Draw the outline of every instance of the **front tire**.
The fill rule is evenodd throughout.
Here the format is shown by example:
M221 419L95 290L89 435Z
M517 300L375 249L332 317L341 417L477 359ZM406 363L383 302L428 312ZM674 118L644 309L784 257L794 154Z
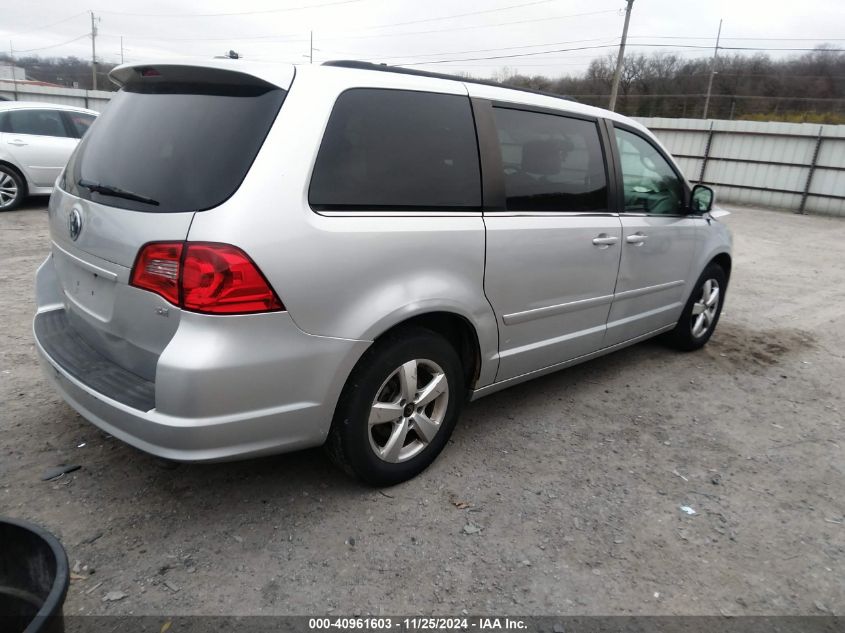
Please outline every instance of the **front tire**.
M0 212L13 210L19 206L23 200L26 194L26 186L24 180L16 170L4 164L0 164Z
M457 352L445 338L427 329L415 327L398 330L377 341L363 356L350 375L339 400L326 447L331 459L347 472L372 485L385 486L397 484L413 477L430 465L444 447L454 429L465 395L464 372Z
M665 336L665 340L671 346L683 351L691 351L699 349L707 343L714 332L720 316L727 287L727 277L722 267L712 262L705 269L699 278L675 328Z

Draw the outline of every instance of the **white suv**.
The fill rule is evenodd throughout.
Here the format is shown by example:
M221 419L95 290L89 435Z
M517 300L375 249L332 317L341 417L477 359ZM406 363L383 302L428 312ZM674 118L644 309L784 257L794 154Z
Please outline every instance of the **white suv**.
M669 155L643 126L617 114L556 97L452 77L353 63L302 67L215 60L202 64L136 64L118 67L110 74L122 87L69 162L50 201L51 253L38 272L35 338L50 377L71 406L110 434L156 456L185 461L210 461L280 452L324 444L339 464L372 484L395 483L421 472L446 444L464 402L663 333L678 348L689 350L703 346L716 327L731 269L731 235L711 211L713 191L687 183Z
M78 142L97 117L98 113L90 110L68 106L36 102L0 101L0 212L17 208L27 195L46 195L51 192L54 184Z

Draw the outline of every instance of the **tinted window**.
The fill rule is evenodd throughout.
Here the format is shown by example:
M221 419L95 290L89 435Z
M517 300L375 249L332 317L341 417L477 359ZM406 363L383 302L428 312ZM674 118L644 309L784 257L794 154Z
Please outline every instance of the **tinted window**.
M96 117L88 114L71 111L66 111L65 114L67 118L74 130L76 137L81 138L87 131L96 119Z
M13 110L6 113L5 130L11 133L58 137L68 137L65 128L60 111L41 109L34 109L30 110Z
M153 212L181 212L207 209L219 205L235 192L245 177L277 114L286 92L256 79L227 71L217 71L217 75L203 82L177 81L158 76L148 82L143 79L133 80L115 95L90 134L85 135L69 162L63 187L75 195L111 206ZM157 205L94 192L78 185L80 180L117 188L157 201Z
M473 121L469 99L463 96L380 89L353 89L340 94L332 113L317 157L309 194L309 202L317 209L368 208L479 208L481 204L480 169Z
M640 136L622 129L616 129L615 133L622 168L626 211L656 214L679 214L683 208L684 194L684 185L669 163L653 145Z
M503 161L508 210L569 211L607 210L607 181L604 160L596 123L560 116L502 108L493 108Z

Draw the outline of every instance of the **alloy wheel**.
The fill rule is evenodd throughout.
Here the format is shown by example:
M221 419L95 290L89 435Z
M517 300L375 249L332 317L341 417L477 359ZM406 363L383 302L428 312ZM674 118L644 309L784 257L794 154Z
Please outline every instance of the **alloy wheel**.
M445 372L437 363L426 359L415 359L406 362L392 372L380 387L372 404L368 422L368 432L370 444L376 455L385 462L398 463L406 461L417 455L429 445L440 430L449 404L449 388Z
M16 199L18 195L18 187L16 181L10 174L0 171L0 208L4 208L11 205Z
M713 324L715 320L719 305L720 297L720 289L718 281L714 279L708 279L703 284L700 298L693 305L691 320L691 332L694 338L700 338L705 335Z

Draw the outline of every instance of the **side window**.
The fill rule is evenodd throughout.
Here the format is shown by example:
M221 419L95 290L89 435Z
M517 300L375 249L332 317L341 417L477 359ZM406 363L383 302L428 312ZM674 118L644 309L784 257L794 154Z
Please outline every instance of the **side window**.
M95 116L84 113L70 111L66 111L65 115L75 133L74 136L80 138L85 134L95 120Z
M25 110L12 110L7 112L7 128L10 133L58 137L68 137L60 112L55 110L39 109Z
M676 214L681 213L684 205L684 188L683 183L669 163L651 143L636 134L616 128L615 135L620 157L624 187L625 211L655 214Z
M481 208L481 190L479 160L472 114L468 97L463 96L396 90L362 88L345 91L336 101L319 150L309 191L309 203L318 209L413 208L421 209L464 208Z
M493 110L498 133L503 163L507 209L525 211L586 211L607 210L608 190L605 165L596 123L562 116L496 107Z

